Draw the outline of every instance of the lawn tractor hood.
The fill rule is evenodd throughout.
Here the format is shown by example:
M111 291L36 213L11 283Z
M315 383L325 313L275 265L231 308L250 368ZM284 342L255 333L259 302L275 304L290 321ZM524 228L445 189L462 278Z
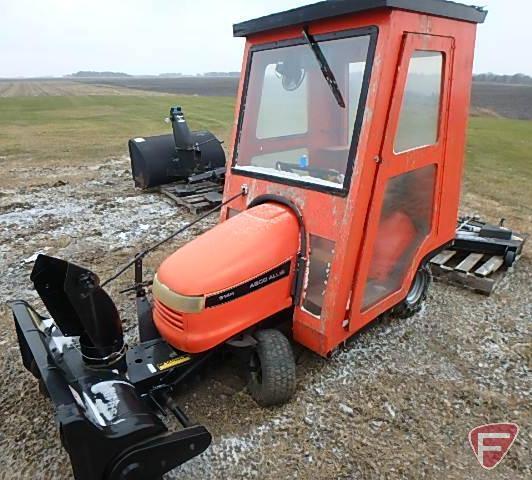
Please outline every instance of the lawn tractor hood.
M292 305L293 283L296 259L300 246L300 232L297 217L289 207L275 203L265 203L242 212L225 221L188 243L164 261L159 268L153 284L154 306L154 321L160 333L174 347L187 352L196 353L212 348L263 319Z

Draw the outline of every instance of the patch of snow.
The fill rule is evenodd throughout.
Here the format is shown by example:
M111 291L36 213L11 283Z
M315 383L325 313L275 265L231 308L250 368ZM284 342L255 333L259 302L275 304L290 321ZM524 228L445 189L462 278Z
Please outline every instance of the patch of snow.
M222 437L218 441L214 440L210 447L203 453L169 473L167 478L212 478L211 462L222 458L230 465L239 464L242 474L245 478L256 476L259 466L264 463L261 444L269 439L268 435L274 430L278 430L289 423L290 419L283 416L277 416L241 435L231 435Z
M42 252L37 252L32 255L31 256L24 259L23 262L24 263L26 264L35 262L35 261L40 253L44 253Z
M384 406L392 418L395 418L396 414L391 405L387 402L385 402Z
M339 403L338 406L339 410L343 413L347 415L351 416L354 414L354 410L350 407L346 405L343 403Z

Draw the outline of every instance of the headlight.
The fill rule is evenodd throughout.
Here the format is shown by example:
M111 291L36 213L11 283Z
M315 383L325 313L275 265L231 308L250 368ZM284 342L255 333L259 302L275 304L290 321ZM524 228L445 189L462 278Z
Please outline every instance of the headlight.
M176 311L186 313L200 313L205 307L205 296L187 296L175 292L159 281L156 274L153 281L152 291L155 298L168 307Z

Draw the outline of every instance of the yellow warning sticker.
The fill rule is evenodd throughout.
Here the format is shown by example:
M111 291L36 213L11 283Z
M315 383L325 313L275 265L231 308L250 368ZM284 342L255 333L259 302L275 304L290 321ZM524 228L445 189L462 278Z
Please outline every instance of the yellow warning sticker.
M168 369L187 362L191 360L193 358L192 357L185 355L183 356L177 357L166 361L159 364L157 364L157 367L160 371Z

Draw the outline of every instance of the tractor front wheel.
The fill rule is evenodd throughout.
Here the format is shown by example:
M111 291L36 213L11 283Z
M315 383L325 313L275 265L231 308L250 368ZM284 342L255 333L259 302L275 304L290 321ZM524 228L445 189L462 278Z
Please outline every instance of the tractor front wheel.
M389 315L395 318L408 318L420 311L426 298L431 279L431 275L427 266L422 266L416 273L409 291L405 299L400 303L391 309Z
M260 405L266 407L277 405L287 402L294 394L296 386L295 361L292 349L289 341L280 331L273 329L263 329L254 334L257 344L250 358L250 375L248 389L254 400Z

